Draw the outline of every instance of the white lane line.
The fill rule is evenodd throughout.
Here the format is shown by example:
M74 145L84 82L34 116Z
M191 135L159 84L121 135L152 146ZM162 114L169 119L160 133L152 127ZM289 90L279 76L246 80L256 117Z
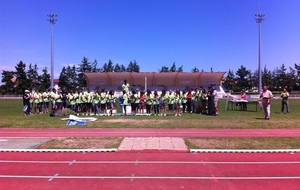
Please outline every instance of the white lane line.
M138 179L171 179L194 180L283 180L300 179L300 176L255 176L251 177L245 176L235 177L230 176L226 177L222 176L174 176L137 176L133 175L129 176L58 176L60 175L52 176L36 176L16 175L0 175L0 178L25 178L46 179L44 178L51 179L53 178L58 179L131 179L129 180Z
M4 139L0 139L0 142L7 142L9 140Z
M197 164L201 165L205 164L209 164L214 165L212 164L221 165L266 165L285 164L300 164L300 161L292 161L264 162L215 162L208 161L210 162L202 161L137 161L87 161L82 161L74 160L70 162L71 161L36 161L16 160L0 160L0 163L13 163L34 164L70 164L68 165L75 164L131 164L135 165L140 164Z

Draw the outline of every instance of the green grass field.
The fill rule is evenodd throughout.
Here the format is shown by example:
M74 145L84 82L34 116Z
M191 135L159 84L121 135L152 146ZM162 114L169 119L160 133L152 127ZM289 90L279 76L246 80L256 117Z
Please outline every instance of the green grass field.
M299 128L299 122L300 100L292 99L290 100L291 114L280 114L281 108L281 101L277 99L273 99L271 106L271 120L264 120L264 114L259 108L258 111L234 111L225 109L226 104L226 100L222 99L220 102L219 106L221 114L219 117L195 114L190 114L184 113L181 117L169 116L165 117L157 116L137 116L133 117L129 116L115 116L111 117L105 116L98 117L98 121L88 123L83 127L88 128L217 128L240 129L263 128L263 129L272 128ZM0 123L0 128L67 128L71 126L66 126L66 121L61 121L59 117L51 117L47 114L43 114L28 116L24 117L22 111L22 100L14 100L0 99L0 114L1 118ZM249 105L248 110L254 110L254 107L249 107L255 105ZM79 126L72 126L73 128L77 128Z

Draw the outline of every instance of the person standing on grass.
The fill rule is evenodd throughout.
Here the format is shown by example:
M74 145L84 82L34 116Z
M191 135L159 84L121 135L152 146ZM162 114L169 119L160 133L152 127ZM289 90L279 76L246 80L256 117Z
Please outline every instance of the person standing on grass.
M139 107L140 109L140 113L143 117L144 114L145 104L145 92L143 90L140 92Z
M126 116L127 115L126 110L126 108L128 104L128 96L125 90L123 90L123 102L124 116Z
M44 113L49 113L49 108L50 94L48 89L46 89L42 96L43 96L44 108Z
M25 90L25 92L23 96L23 112L24 116L26 116L30 114L30 93L29 95L30 91L29 90Z
M166 116L166 106L168 103L168 96L166 92L166 90L162 90L161 99L161 108L160 106L161 112L160 110L161 116Z
M129 92L130 86L127 82L127 80L124 80L124 84L122 84L122 85L123 92L124 90L127 94Z
M170 89L168 95L167 93L168 97L168 105L169 115L171 116L173 112L174 108L174 103L175 95L172 90L173 89Z
M147 116L151 116L151 107L153 103L154 95L151 91L151 90L148 89L147 92L145 100L146 106L146 114Z
M268 120L270 119L270 104L271 100L273 97L273 96L272 92L268 90L267 86L264 86L263 88L263 92L261 93L260 98L262 98L262 104L265 116L265 119Z
M290 112L289 101L288 102L289 93L286 88L284 88L282 93L281 94L282 102L281 113L284 113L284 107L286 107L286 110L288 114Z
M157 90L154 91L153 104L154 116L159 116L159 95L157 91Z
M242 90L241 99L242 100L245 102L241 102L242 110L243 111L247 111L247 104L246 99L247 101L247 96L245 90Z
M175 116L181 116L180 112L181 100L182 99L180 90L178 88L175 92L175 104L176 112Z

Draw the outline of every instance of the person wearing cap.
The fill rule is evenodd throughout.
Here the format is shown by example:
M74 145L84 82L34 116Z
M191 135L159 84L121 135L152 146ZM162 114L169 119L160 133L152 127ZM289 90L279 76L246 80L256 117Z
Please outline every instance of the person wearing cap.
M29 90L25 90L25 92L23 96L23 112L24 116L25 116L29 115L30 111L30 94L29 96L30 91Z

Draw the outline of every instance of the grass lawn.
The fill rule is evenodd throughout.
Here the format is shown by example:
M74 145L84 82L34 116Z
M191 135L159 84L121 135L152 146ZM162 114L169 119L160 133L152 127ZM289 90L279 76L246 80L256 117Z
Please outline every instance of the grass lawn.
M234 129L246 129L261 128L265 129L278 128L297 128L300 126L299 122L300 100L292 99L290 100L291 114L280 114L281 105L281 101L277 99L272 101L271 108L271 120L267 121L263 119L264 115L260 108L256 111L234 111L225 109L226 104L226 100L220 100L220 107L221 116L217 117L204 115L183 113L181 117L169 116L165 117L157 116L137 116L133 117L129 116L115 116L111 117L105 116L98 117L98 121L88 123L83 127L88 128L211 128ZM59 117L51 117L47 114L41 114L24 117L22 111L22 100L14 100L0 99L0 114L1 118L0 123L0 128L70 128L70 126L66 126L66 121L61 121ZM255 105L249 105L249 109L254 110L255 109L250 107ZM71 126L74 128L78 128L78 126Z

